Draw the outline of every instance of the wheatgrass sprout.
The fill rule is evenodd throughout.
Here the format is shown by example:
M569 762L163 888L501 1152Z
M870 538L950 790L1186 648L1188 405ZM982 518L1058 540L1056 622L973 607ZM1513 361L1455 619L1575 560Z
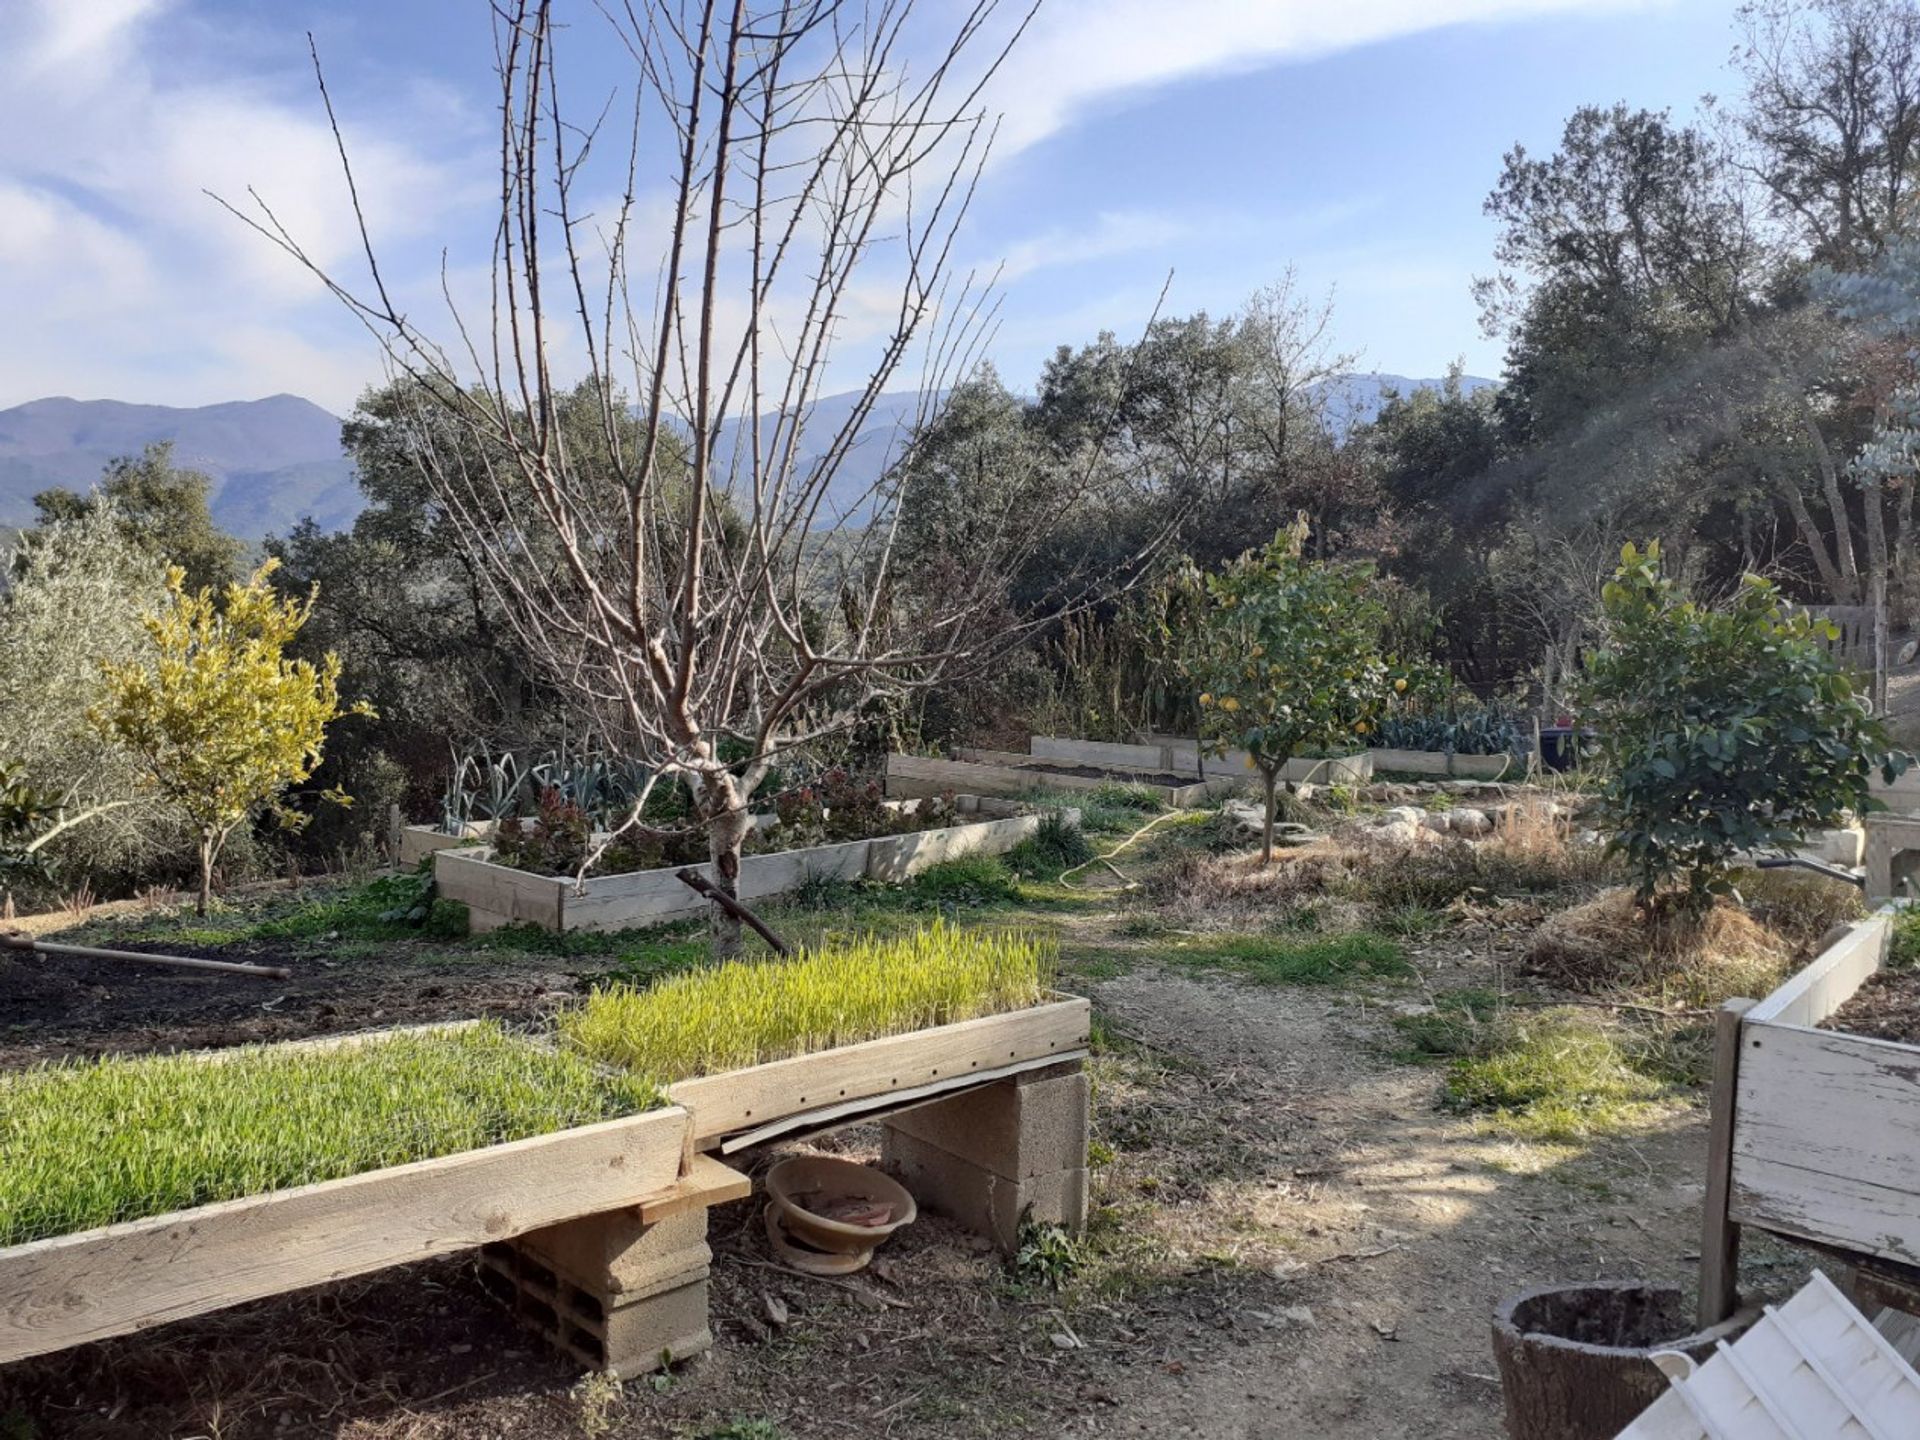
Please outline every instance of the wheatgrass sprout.
M456 1029L415 1032L333 1048L249 1047L219 1054L127 1057L59 1064L0 1075L0 1246L442 1156L636 1113L662 1103L655 1089L638 1077L599 1069L578 1054L510 1033L493 1021Z
M647 988L617 987L596 989L585 1005L560 1017L560 1034L593 1061L623 1067L658 1084L1034 1005L1050 988L1057 958L1057 941L1024 931L962 931L939 921L911 935L866 935L786 960L736 961L663 980Z

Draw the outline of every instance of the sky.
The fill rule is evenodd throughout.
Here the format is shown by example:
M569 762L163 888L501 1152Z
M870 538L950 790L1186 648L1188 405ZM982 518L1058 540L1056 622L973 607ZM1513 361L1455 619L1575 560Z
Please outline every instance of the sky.
M1469 282L1490 270L1493 233L1480 208L1511 145L1547 152L1576 105L1622 101L1689 114L1702 93L1725 89L1735 0L1048 0L989 94L1001 129L958 249L965 267L1001 273L999 318L988 354L1009 384L1028 390L1056 346L1138 333L1167 286L1162 314L1225 313L1292 266L1303 289L1333 296L1335 340L1366 370L1434 377L1459 358L1471 374L1498 375L1502 344L1481 334ZM244 207L255 193L323 264L357 276L358 241L306 48L311 31L353 155L362 198L383 262L422 309L432 304L442 261L468 279L487 242L496 78L484 0L0 0L0 408L52 394L187 406L293 392L342 414L382 372L376 344L310 274L219 206L207 191ZM564 0L563 83L584 96L619 85L625 60L590 0Z

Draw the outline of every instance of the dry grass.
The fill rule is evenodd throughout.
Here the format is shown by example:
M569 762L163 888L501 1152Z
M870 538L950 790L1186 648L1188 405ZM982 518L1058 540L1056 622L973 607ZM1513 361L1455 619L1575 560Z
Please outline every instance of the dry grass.
M1795 946L1728 899L1718 899L1706 913L1697 915L1671 905L1642 905L1630 890L1620 887L1547 919L1535 933L1527 960L1532 972L1573 990L1592 993L1621 990L1652 993L1665 1002L1704 1007L1736 995L1764 996L1786 976L1795 958Z
M1475 842L1438 839L1411 851L1366 845L1363 830L1309 847L1279 852L1271 865L1263 865L1256 854L1184 855L1152 878L1145 897L1170 924L1193 928L1254 930L1309 921L1321 931L1396 924L1400 918L1516 898L1571 898L1592 894L1618 878L1612 864L1596 846L1574 844L1565 821L1550 820L1537 811L1518 809L1488 838Z

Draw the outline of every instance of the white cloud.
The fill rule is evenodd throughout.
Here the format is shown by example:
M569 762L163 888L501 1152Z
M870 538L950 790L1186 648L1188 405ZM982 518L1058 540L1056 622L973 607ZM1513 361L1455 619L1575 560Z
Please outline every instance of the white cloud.
M332 137L311 82L271 89L258 52L242 53L167 0L20 0L0 6L0 303L12 342L0 356L0 407L50 392L191 404L292 389L338 409L378 372L376 349L311 275L208 198L209 190L245 207L254 188L320 264L359 273L359 244ZM438 228L466 198L415 138L460 133L461 119L430 86L417 92L432 108L433 127L414 125L390 103L347 132L361 195L380 239L397 240ZM291 33L276 60L295 73L305 45Z
M989 103L1004 115L997 145L1002 156L1029 147L1065 126L1091 106L1120 94L1208 75L1250 70L1281 62L1307 60L1344 50L1456 24L1508 20L1569 12L1642 8L1662 0L1052 0L994 81Z

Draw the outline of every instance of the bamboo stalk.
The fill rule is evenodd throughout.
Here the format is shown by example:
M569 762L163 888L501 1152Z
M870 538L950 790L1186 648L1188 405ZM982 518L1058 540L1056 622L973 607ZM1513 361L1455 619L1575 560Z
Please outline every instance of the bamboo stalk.
M59 957L112 960L276 979L291 979L291 970L282 967L144 953L49 942L16 931L0 934L0 945L9 949Z

